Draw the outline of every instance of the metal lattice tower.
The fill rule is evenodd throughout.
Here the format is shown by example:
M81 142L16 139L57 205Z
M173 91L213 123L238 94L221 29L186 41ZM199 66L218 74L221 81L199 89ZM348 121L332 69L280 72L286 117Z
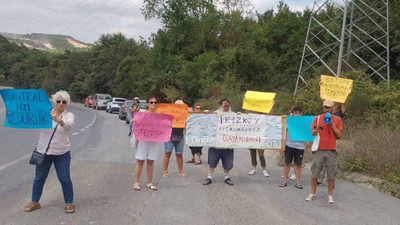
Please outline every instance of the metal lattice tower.
M340 77L341 73L350 70L363 70L367 73L369 77L376 76L387 82L390 86L389 60L389 11L388 0L314 0L314 2L307 32L295 89L295 94L302 88L307 86L306 79L313 76L324 74Z

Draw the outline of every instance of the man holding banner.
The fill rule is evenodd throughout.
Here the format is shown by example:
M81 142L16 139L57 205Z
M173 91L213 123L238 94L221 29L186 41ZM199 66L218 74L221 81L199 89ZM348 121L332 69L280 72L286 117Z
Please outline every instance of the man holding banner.
M210 147L208 151L208 160L209 166L208 173L207 177L203 183L203 185L208 185L212 183L212 178L214 171L217 166L220 159L223 165L225 177L224 175L224 182L229 185L234 185L234 184L230 178L229 173L230 171L233 167L234 153L234 149L228 148L222 148ZM233 113L231 110L230 105L230 101L226 99L221 99L219 102L219 109L214 112L221 113Z

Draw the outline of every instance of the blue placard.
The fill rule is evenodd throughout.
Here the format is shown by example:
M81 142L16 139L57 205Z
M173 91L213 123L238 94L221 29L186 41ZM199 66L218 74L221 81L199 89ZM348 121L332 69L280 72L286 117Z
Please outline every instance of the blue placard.
M40 89L4 89L0 91L0 92L6 107L7 113L4 125L6 127L29 129L52 128L52 120L50 114L52 107L50 102L44 90Z
M310 127L315 117L316 116L288 116L287 119L287 127L289 134L290 140L295 141L314 141L314 136L311 135L311 131Z

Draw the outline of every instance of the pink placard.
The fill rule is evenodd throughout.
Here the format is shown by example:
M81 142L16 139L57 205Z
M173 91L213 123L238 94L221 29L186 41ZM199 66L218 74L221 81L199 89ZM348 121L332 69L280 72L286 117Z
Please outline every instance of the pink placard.
M161 142L166 142L170 140L172 129L170 125L172 122L173 116L164 114L147 112L135 112L134 117L133 130L137 141Z

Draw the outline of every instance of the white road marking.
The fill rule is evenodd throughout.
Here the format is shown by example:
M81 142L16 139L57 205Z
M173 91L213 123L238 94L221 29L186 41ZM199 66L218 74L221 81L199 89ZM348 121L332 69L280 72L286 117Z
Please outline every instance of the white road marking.
M75 132L71 134L74 136L76 135L79 134L79 132Z
M31 153L24 155L19 158L9 162L1 166L0 167L0 171L1 171L11 166L24 160L30 157L31 155Z

